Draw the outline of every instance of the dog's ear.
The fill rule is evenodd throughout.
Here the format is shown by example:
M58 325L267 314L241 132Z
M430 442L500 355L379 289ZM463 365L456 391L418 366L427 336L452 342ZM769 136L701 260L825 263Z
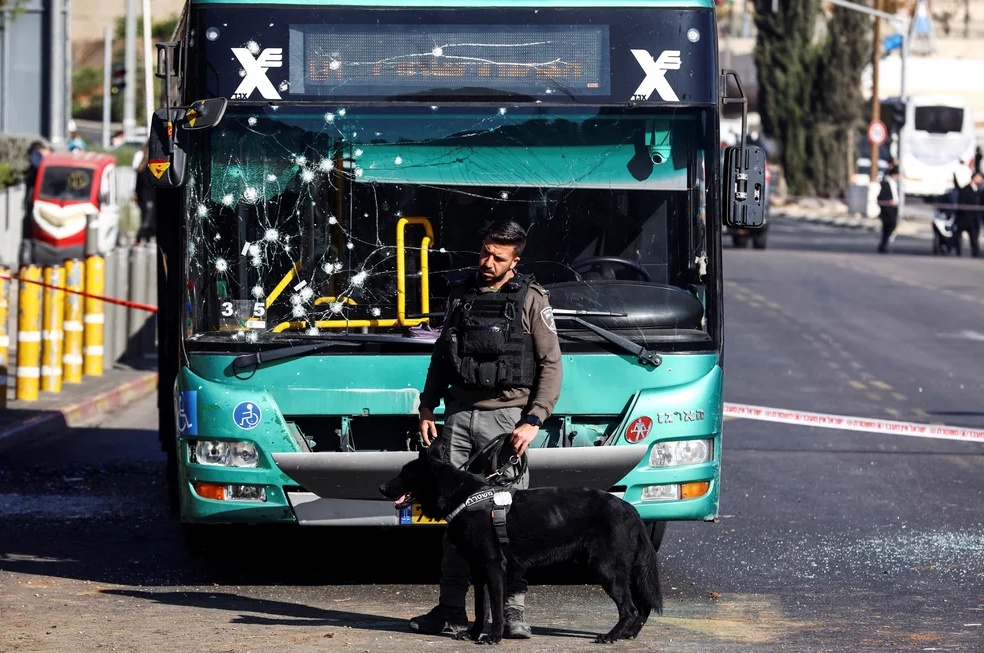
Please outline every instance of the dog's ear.
M446 441L442 438L436 438L426 451L427 457L433 460L439 461L443 461L446 448Z

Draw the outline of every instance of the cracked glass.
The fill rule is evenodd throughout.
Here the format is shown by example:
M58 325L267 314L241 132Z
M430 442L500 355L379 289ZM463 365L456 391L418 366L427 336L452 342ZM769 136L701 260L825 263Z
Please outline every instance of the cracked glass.
M230 106L220 125L207 133L189 162L187 257L187 337L262 342L292 335L353 332L427 336L432 324L438 326L453 284L473 272L486 228L498 220L514 219L528 230L528 243L518 268L552 292L554 308L627 312L625 297L612 304L613 287L678 289L693 297L703 285L706 264L703 173L707 116L699 110L457 105L412 106ZM675 311L642 306L648 317L621 325L637 332L684 328L703 329L704 321L684 326Z

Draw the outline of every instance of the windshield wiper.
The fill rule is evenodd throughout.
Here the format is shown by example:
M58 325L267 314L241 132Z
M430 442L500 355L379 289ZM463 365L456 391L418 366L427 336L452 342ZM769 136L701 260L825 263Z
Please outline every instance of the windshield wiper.
M608 330L592 324L580 318L577 314L585 314L589 316L621 316L618 314L587 311L573 311L574 315L567 312L559 313L555 309L554 314L555 319L570 320L590 330L608 342L637 357L640 364L649 365L656 368L663 362L660 355L641 346Z
M326 349L334 346L357 347L365 343L387 343L410 344L433 346L433 341L428 340L376 334L337 334L333 335L303 336L304 339L318 339L315 344L289 344L277 349L239 355L233 361L234 370L242 370L254 365L258 366L264 363L305 355Z
M599 311L572 309L565 309L556 308L552 309L554 316L574 316L597 317L627 317L627 313L619 313L603 311Z

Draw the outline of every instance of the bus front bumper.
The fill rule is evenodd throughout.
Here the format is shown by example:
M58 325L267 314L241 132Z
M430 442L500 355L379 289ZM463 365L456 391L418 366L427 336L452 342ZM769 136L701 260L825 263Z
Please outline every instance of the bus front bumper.
M182 515L184 520L199 523L228 523L295 522L305 525L336 526L386 526L407 523L394 508L392 502L381 497L377 488L398 474L403 465L417 456L415 452L291 452L271 454L277 469L264 470L198 469L192 478L182 479ZM634 506L644 520L711 520L717 515L719 466L717 461L683 467L653 468L647 466L650 444L529 449L529 464L532 487L589 487L612 492ZM707 483L707 491L700 496L681 500L650 501L643 498L643 488L652 485L677 485L702 481ZM210 486L263 488L263 501L241 501L222 499L211 497L202 490L202 482Z

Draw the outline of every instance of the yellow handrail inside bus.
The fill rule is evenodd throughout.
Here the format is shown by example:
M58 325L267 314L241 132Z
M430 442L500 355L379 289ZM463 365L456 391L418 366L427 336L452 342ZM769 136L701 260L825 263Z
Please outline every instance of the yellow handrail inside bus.
M314 304L319 305L329 303L333 303L337 301L342 301L354 306L358 304L354 299L347 297L337 298L333 296L328 297L321 297L315 300Z
M266 298L266 306L268 309L279 296L298 272L298 267L300 264L300 260L297 260L292 266L282 279Z
M406 256L405 233L407 225L418 224L424 227L426 235L422 238L420 248L421 297L421 313L425 314L429 313L429 249L434 240L433 228L427 217L403 217L397 222L396 233L397 265L397 319L369 319L349 320L343 319L319 320L314 322L315 328L350 328L373 327L384 328L417 326L430 320L426 317L411 319L406 319ZM290 329L302 329L307 327L308 321L282 322L271 330L278 333ZM351 298L322 297L315 300L315 305L343 301L354 307L358 303ZM270 295L275 299L294 276L293 268ZM272 301L268 298L268 307Z
M397 267L397 320L401 326L415 326L429 319L425 318L407 321L406 316L406 263L405 232L407 224L419 224L424 227L426 235L421 241L420 252L421 294L421 312L425 314L429 313L429 248L434 239L434 233L429 219L422 217L403 217L398 221L396 231Z

